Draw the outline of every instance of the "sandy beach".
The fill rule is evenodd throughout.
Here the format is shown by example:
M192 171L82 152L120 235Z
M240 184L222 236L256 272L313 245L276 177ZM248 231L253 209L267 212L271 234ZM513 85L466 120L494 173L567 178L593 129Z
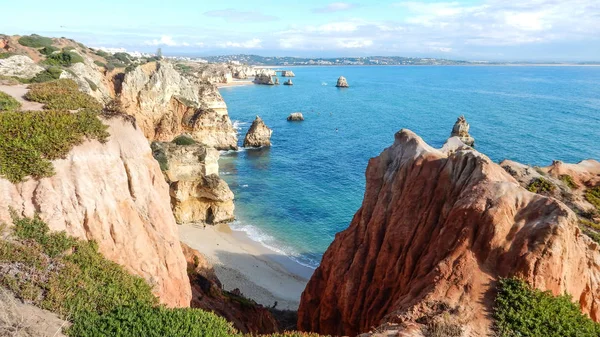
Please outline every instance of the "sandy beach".
M226 87L231 87L240 86L251 85L255 84L251 81L253 80L234 80L234 81L227 83L216 83L217 88Z
M244 295L266 306L271 306L277 301L277 309L284 309L297 310L301 294L314 270L299 264L284 255L272 251L247 237L244 232L233 231L226 225L209 226L183 225L179 227L181 241L204 254L214 266L216 273L226 290L239 288Z

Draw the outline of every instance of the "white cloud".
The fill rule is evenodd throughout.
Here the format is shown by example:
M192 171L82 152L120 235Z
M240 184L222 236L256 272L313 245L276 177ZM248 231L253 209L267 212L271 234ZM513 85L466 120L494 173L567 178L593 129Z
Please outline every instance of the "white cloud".
M155 39L146 41L142 44L149 46L159 46L180 47L189 47L192 45L188 42L178 42L174 40L172 36L164 35L159 39Z
M258 12L253 12L241 11L231 8L228 9L208 11L203 14L209 17L218 17L223 19L229 22L235 22L256 23L268 21L275 21L280 19L276 16L268 15Z
M340 48L349 49L363 48L371 46L374 42L371 40L357 39L352 39L350 40L342 40L338 41L336 45Z
M349 3L343 2L335 2L326 6L313 9L312 11L315 13L328 13L342 11L349 10L354 8L357 7L356 4Z
M358 24L354 22L334 22L318 26L310 26L306 28L310 32L328 33L351 32L358 30Z
M220 47L225 48L240 48L253 49L257 49L262 48L261 44L262 40L256 38L242 42L236 42L226 41L228 42L218 44Z

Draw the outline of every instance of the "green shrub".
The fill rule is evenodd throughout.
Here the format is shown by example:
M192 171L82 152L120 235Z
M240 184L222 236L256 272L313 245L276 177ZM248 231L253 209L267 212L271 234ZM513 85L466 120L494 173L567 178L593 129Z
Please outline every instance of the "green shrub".
M15 110L19 109L21 107L21 103L20 103L15 99L11 96L5 93L0 91L0 111L4 111Z
M106 52L101 50L97 50L95 54L101 57L106 58L110 56L111 55Z
M25 96L26 99L45 104L44 109L74 110L79 109L89 109L100 110L102 107L100 103L91 96L80 91L76 82L69 79L60 79L55 81L44 83L32 84L29 91Z
M586 200L596 207L597 210L600 211L600 186L596 186L596 187L586 190L585 195Z
M181 146L189 145L193 145L198 143L192 138L188 136L184 135L180 135L178 136L172 140L172 143L174 143L177 145L183 145Z
M59 79L63 71L61 68L53 66L49 66L46 70L39 73L34 77L27 82L32 83L43 83L56 80Z
M1 53L0 54L0 59L5 59L10 57L16 55L15 53L5 52Z
M50 55L59 50L58 48L52 46L48 46L39 50L40 53L47 56Z
M307 332L289 331L285 331L287 332L270 334L260 335L262 337L329 337L327 336L320 335L316 333Z
M25 36L21 37L18 41L21 45L28 47L37 48L49 47L53 44L53 40L50 38L40 36L36 34L31 34L33 35Z
M529 184L526 189L531 192L540 194L543 193L550 193L554 191L555 189L557 187L547 180L541 177L537 177L539 178L534 178Z
M67 330L68 335L76 337L86 337L109 336L132 337L144 336L151 337L160 337L164 336L175 337L225 337L240 336L230 323L223 318L211 313L198 309L185 308L171 309L139 305L128 307L118 307L106 314L102 315L90 313L75 321L73 325Z
M98 89L97 85L91 80L89 78L85 78L86 81L90 87L93 91L97 91Z
M514 336L575 337L600 336L600 324L595 323L588 317L581 313L578 305L574 303L569 295L564 295L555 297L549 292L543 292L533 288L522 280L511 278L500 280L494 315L500 336Z
M106 64L102 62L96 60L96 61L93 62L97 65L97 66L106 68Z
M114 54L109 58L114 59L115 59L126 65L130 64L131 62L131 58L133 57L127 53L119 52Z
M63 52L48 55L47 59L42 63L55 66L64 66L68 67L76 63L83 63L84 61L83 57L77 53L72 51L61 51Z
M572 189L577 188L578 186L570 175L566 175L566 174L564 175L560 175L559 178L565 185Z
M94 139L104 142L108 137L107 127L97 117L97 112L86 110L75 113L51 110L47 111L8 112L0 113L0 139L4 140L0 144L0 175L14 183L20 182L27 176L38 178L54 175L54 171L51 161L63 157L70 151L72 147L81 143L86 139Z

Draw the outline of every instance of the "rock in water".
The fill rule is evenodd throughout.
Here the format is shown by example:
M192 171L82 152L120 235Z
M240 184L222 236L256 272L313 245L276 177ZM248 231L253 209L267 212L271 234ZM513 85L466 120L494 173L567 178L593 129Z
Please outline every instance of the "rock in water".
M269 85L275 85L275 83L273 80L273 76L272 76L269 74L261 73L256 75L253 82L256 84Z
M102 121L109 126L110 137L104 145L96 141L87 141L75 147L62 159L52 161L55 173L51 178L31 179L15 185L0 177L0 223L11 223L10 207L21 216L33 217L37 212L53 231L65 230L67 234L86 240L95 240L103 256L123 266L129 271L146 279L153 287L161 302L171 307L188 307L191 299L190 283L186 273L186 263L179 244L178 229L170 205L169 186L165 182L158 163L153 157L147 140L139 129L135 129L130 122L117 118Z
M281 75L283 77L295 77L295 73L294 75L293 71L289 70L282 70Z
M272 129L268 128L261 118L257 115L248 131L245 137L243 145L245 147L260 147L264 146L266 147L271 146L270 140L272 133Z
M288 79L285 83L284 81L284 85L291 85L289 86L293 85L293 83L291 79Z
M567 293L577 300L582 311L596 321L600 320L600 253L597 244L581 232L576 215L561 201L524 190L504 169L484 155L451 138L441 150L434 149L411 131L402 130L395 135L395 143L369 162L366 174L366 189L362 206L355 215L348 229L337 234L303 293L298 313L298 329L325 334L354 336L386 323L400 323L414 326L426 319L442 316L461 323L464 336L484 336L492 334L492 316L496 281L501 277L520 277L536 288L549 291L556 295Z
M234 221L234 196L227 183L218 176L218 167L219 151L205 146L196 144L188 145L179 145L169 142L153 142L152 146L153 154L160 164L166 179L170 186L171 204L176 221L180 224L187 223L201 223L213 225L220 223Z
M340 76L337 81L336 86L337 87L345 88L349 87L349 86L345 77L341 76Z
M474 138L469 135L470 126L462 114L457 120L453 127L451 134L451 137L459 137L461 141L465 144L469 146L474 146Z
M303 117L302 113L298 112L294 112L296 113L291 113L287 118L288 121L304 121L304 117Z
M279 78L277 77L275 77L275 82L274 83L275 85L279 85L280 83L279 82Z

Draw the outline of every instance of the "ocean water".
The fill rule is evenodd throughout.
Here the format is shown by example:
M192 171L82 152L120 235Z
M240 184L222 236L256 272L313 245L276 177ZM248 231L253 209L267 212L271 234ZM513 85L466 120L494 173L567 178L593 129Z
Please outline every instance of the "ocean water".
M476 148L495 161L510 159L534 165L548 165L556 159L574 163L589 158L600 159L600 67L527 67L523 66L439 67L294 67L294 86L257 86L227 87L220 90L228 106L230 117L239 131L240 145L254 117L258 114L273 131L272 148L255 150L247 149L222 155L220 162L221 175L228 182L236 197L236 221L231 228L244 231L253 239L307 266L316 267L335 234L347 227L362 201L365 183L364 174L368 161L393 143L394 133L403 128L411 129L434 147L441 147L448 137L458 115L465 115L471 126L470 134L476 139ZM286 117L292 112L303 112L305 122L287 122ZM335 88L336 79L342 75L346 77L351 87L346 89Z

